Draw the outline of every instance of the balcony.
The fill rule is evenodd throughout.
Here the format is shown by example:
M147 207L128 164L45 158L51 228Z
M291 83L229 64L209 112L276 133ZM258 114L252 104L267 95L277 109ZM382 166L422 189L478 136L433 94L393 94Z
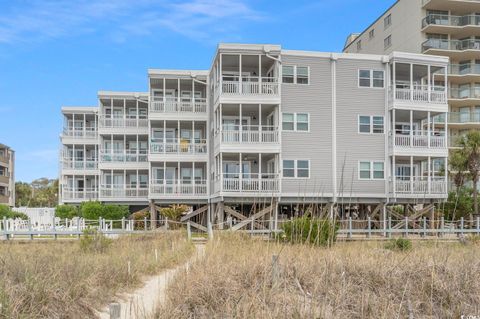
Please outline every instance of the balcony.
M66 201L77 200L96 200L98 197L98 189L94 188L75 189L67 187L63 187L62 192L62 200L68 200Z
M65 170L94 170L98 169L98 163L96 159L89 159L85 160L81 159L76 159L76 160L69 158L64 158L62 161L62 168Z
M96 139L98 135L97 129L94 127L77 128L73 129L68 127L63 129L62 137L72 138L79 139Z
M462 125L473 124L476 126L480 124L480 112L450 112L449 115L449 119L448 123L449 125L462 124Z
M175 97L166 97L161 100L155 100L150 103L150 113L153 115L159 113L178 113L182 114L187 113L201 113L206 114L207 110L207 104L205 98L186 99L185 98L179 99Z
M162 196L169 197L189 197L204 196L208 195L207 192L207 180L195 180L193 184L191 181L173 180L164 180L154 180L150 187L150 197L157 197Z
M456 87L450 88L450 99L480 99L480 86L475 86L477 87L472 87L460 88Z
M447 56L454 60L464 59L464 60L477 58L480 50L480 40L474 39L457 40L439 39L429 39L422 43L422 52L426 54L430 54Z
M422 27L424 32L433 33L441 33L447 31L452 35L460 38L473 35L472 32L476 31L475 30L479 31L480 21L480 16L476 15L465 15L461 16L457 15L429 14L422 21Z
M446 196L447 190L447 184L444 176L436 177L414 176L413 178L400 176L401 177L397 176L394 180L394 189L395 193L400 196L405 195L418 195L422 196L437 195L442 195ZM390 180L390 186L393 193L393 182Z
M442 149L446 148L446 138L444 132L432 132L429 135L427 131L398 131L397 129L395 136L394 143L395 147L406 148L431 148Z
M128 185L102 185L100 188L100 198L111 199L130 199L145 200L148 196L148 189L145 184L139 188Z
M150 142L150 154L154 155L157 154L163 154L186 155L194 155L198 154L203 155L207 155L207 143L206 139L196 140L194 144L187 140L175 140L168 142Z
M148 160L147 150L142 150L136 151L129 150L125 151L100 151L100 162L105 163L105 162L110 163L130 163L147 162Z
M279 132L278 128L274 126L262 125L263 126L255 125L245 125L241 126L237 125L223 125L220 134L222 143L244 143L248 144L267 143L279 143Z
M114 118L103 116L99 117L99 129L114 129L120 133L124 133L124 130L145 132L148 128L148 119L144 118Z
M395 92L390 94L392 95L394 100L403 102L416 103L426 103L445 104L447 103L446 90L445 86L436 85L438 86L420 85L411 85L400 82L397 82L394 90Z
M279 191L280 180L277 174L231 174L224 173L222 180L222 192L260 193L269 194L278 193Z
M453 11L454 12L468 13L478 11L478 6L480 2L479 0L422 0L422 5L424 9L431 10Z
M4 175L0 175L0 183L8 185L10 182L10 176L8 173Z
M221 94L232 95L259 95L274 96L279 94L279 84L276 78L268 77L250 77L241 79L241 81L238 77L226 76L222 76Z

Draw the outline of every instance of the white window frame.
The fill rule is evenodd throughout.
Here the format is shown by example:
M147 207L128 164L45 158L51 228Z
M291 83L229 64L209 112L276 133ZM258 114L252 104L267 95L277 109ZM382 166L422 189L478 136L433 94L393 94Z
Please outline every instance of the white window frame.
M357 84L358 88L365 89L385 89L385 72L384 70L376 69L358 69L357 76ZM370 85L368 86L360 86L360 72L363 71L369 71L370 73L369 80L370 78ZM372 84L374 83L373 74L375 72L382 72L383 76L383 86L381 87L377 87Z
M358 180L363 181L371 180L372 181L380 181L385 180L386 176L385 171L386 173L385 165L385 161L379 160L359 160L357 164L357 176ZM360 164L362 163L369 163L370 167L370 177L368 178L362 178L360 175L361 170L360 169ZM383 165L383 178L374 178L374 165L380 163Z
M384 38L384 49L390 48L392 45L392 37L393 36L389 35L388 36ZM387 44L387 40L388 38L388 42Z
M282 112L281 117L281 126L282 132L290 132L309 133L310 131L310 113L308 112ZM299 114L303 114L307 115L307 123L308 129L306 130L298 130L297 127L297 115ZM293 116L293 130L284 130L283 127L283 118L284 114L292 114Z
M282 167L281 168L281 173L282 179L300 179L304 180L312 178L311 177L311 160L309 159L293 159L284 158L281 162ZM294 172L294 176L292 177L284 177L284 169L283 165L284 161L293 161L294 163L294 169L293 167ZM298 161L304 161L308 162L308 177L298 177ZM304 170L303 167L302 170Z
M391 26L392 22L392 16L390 12L387 16L385 16L383 20L384 20L384 30Z
M357 118L357 126L358 134L369 135L381 135L385 134L385 117L382 115L367 115L359 114ZM373 130L373 118L375 117L379 117L383 118L383 132L381 133L374 133ZM370 123L369 121L370 128L368 133L366 132L361 132L360 129L360 117L369 117L370 119Z
M310 67L311 66L297 65L291 65L287 64L283 66L286 66L293 67L293 82L291 83L283 82L283 67L282 70L282 84L291 85L303 85L307 86L311 84ZM297 67L303 67L307 68L307 77L308 83L304 84L305 83L298 83L297 80L297 75L298 77L297 71Z

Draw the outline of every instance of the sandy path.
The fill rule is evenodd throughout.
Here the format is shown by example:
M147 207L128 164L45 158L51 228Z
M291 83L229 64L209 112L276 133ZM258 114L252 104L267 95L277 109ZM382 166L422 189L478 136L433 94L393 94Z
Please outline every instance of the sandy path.
M195 244L196 251L193 257L183 264L171 269L166 270L158 275L149 278L144 284L144 286L132 292L121 296L116 302L120 304L121 315L120 319L130 319L151 318L160 305L165 302L166 296L166 290L172 279L174 279L177 274L189 267L191 263L195 262L199 258L203 257L205 249L204 244ZM102 319L108 319L110 318L108 306L107 306L97 315Z

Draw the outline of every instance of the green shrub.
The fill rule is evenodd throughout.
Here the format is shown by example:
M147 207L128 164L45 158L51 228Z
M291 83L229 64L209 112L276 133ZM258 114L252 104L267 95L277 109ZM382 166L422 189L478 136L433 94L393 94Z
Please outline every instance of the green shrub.
M411 240L403 238L396 238L398 239L393 239L387 242L384 246L385 249L387 249L395 251L407 251L412 249L412 244Z
M96 253L102 253L106 251L111 244L113 240L106 238L103 234L98 232L97 230L92 228L88 228L83 231L83 235L80 240L80 247L83 252Z
M0 204L0 219L3 219L4 217L8 219L15 219L19 218L24 220L28 220L29 219L28 216L22 213L16 212L12 210L11 209L9 206L2 204Z
M336 240L337 233L339 226L337 223L333 223L333 221L322 219L318 219L304 216L304 217L295 218L283 224L281 228L284 232L280 236L286 241L292 243L303 244L308 243L320 246L331 246Z
M83 202L80 207L81 216L88 220L95 220L101 217L112 220L117 220L121 219L129 214L128 206L114 205L109 204L107 205L101 203L97 201L90 201L88 202Z
M141 229L142 231L145 227L145 221L144 223L145 218L149 219L150 217L150 212L148 211L138 211L140 212L136 212L131 215L130 218L134 220L134 229L139 230ZM148 221L147 223L147 227L149 227L150 223Z
M55 209L55 216L61 218L66 218L71 219L78 216L79 214L78 209L76 206L68 205L57 205Z

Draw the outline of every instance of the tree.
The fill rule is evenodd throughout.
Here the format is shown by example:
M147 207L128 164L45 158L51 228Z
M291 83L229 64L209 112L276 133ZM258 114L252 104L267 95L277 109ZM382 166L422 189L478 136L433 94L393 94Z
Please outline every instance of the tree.
M57 205L55 209L55 216L61 218L66 218L71 219L78 216L78 209L76 206L68 205Z
M129 214L128 206L116 205L110 205L112 204L105 205L97 201L91 201L87 202L83 202L80 207L81 216L86 219L91 220L95 220L100 217L111 220L119 220L125 217Z
M449 174L455 185L458 191L464 184L466 180L467 176L468 165L467 160L462 151L463 150L455 150L450 153L449 159L449 165L450 167Z
M473 209L472 190L461 186L455 191L449 192L447 201L445 202L444 211L444 217L448 220L455 220L461 217L465 218L470 216Z
M480 131L469 131L460 141L461 152L466 162L469 175L473 185L473 203L475 215L478 215L478 194L477 187L480 175Z
M58 180L56 179L41 178L35 180L30 183L20 182L15 183L16 195L16 203L15 203L17 207L25 206L30 207L55 207L58 202Z
M186 205L177 205L175 204L168 207L162 208L160 210L160 214L170 219L171 220L178 221L183 214L189 210L189 207Z

